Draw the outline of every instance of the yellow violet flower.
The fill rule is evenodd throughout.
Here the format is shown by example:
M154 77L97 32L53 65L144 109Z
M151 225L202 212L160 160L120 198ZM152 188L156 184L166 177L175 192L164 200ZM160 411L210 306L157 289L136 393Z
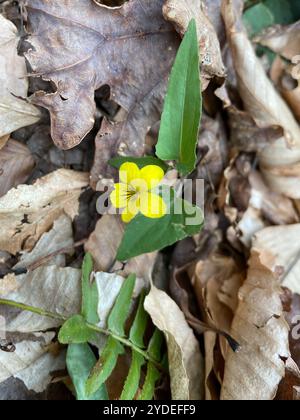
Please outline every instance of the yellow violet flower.
M129 223L140 211L145 216L149 218L161 218L166 214L167 210L166 204L161 196L151 191L160 184L164 176L164 172L159 166L153 165L148 165L141 169L134 163L127 162L121 165L119 175L121 183L115 184L115 190L110 194L110 199L114 207L118 209L123 209L122 214L122 219L125 223Z

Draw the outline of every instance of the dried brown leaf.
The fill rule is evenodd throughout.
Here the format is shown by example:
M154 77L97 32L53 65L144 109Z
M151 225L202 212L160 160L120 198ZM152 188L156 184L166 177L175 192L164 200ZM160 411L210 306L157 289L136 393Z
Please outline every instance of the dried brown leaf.
M40 179L33 185L20 185L18 188L10 190L4 197L0 198L0 249L15 254L22 250L31 250L42 234L50 229L54 221L64 214L69 215L72 219L77 215L79 207L79 198L83 189L88 185L89 179L88 174L76 172L71 170L61 169L46 176Z
M193 17L196 21L199 44L199 50L202 64L201 67L203 82L202 87L205 91L210 79L216 76L221 77L225 77L225 67L223 63L219 40L214 27L207 15L207 12L201 0L165 0L163 11L165 18L174 24L177 31L178 31L182 37L185 33L191 20Z
M26 76L27 73L25 61L23 57L18 56L17 48L19 41L17 30L14 24L0 15L0 25L1 29L0 40L0 54L1 58L0 63L0 138L8 135L12 132L22 127L33 124L39 120L40 116L39 110L25 100L20 99L20 97L27 98L28 82Z
M150 315L157 328L164 332L167 341L171 382L172 398L175 400L199 400L203 399L204 385L204 369L202 356L200 352L199 345L194 335L192 330L188 325L182 312L173 300L164 292L158 289L153 286L145 301L145 309Z
M6 145L0 150L0 197L4 195L12 188L18 185L26 182L35 164L34 158L31 154L29 149L23 144L12 139L10 139Z
M249 268L247 280L239 292L239 305L232 324L231 334L237 339L241 346L241 350L235 353L229 349L226 360L221 400L271 400L275 398L279 384L285 373L285 361L290 358L289 344L288 339L289 329L284 317L280 296L282 292L277 273L269 269L267 265L273 257L253 251L249 264Z

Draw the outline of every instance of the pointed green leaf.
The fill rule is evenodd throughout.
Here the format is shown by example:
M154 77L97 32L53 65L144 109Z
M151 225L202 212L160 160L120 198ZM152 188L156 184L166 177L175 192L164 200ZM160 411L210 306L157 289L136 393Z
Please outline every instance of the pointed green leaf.
M131 342L141 349L145 347L144 343L144 339L143 339L147 325L147 324L149 317L148 313L145 311L144 307L145 291L142 291L139 302L139 305L137 311L136 316L131 328L129 338Z
M88 377L91 370L96 362L96 357L91 349L88 344L72 344L68 346L66 361L68 371L71 378L76 391L77 400L109 400L105 385L102 385L97 392L91 395L92 396L87 396L85 388Z
M132 295L134 288L136 279L136 275L130 275L123 283L119 294L117 298L113 308L108 318L108 329L112 332L122 337L126 336L125 335L125 323L128 316L131 302Z
M165 173L168 169L168 165L166 163L159 159L155 157L149 156L145 157L117 157L110 160L109 159L109 164L114 167L114 168L119 169L123 163L128 162L136 163L139 168L141 169L146 166L149 165L155 165L161 167L164 171Z
M175 160L179 171L184 175L188 174L194 170L196 162L196 151L202 108L202 104L199 62L199 50L196 26L194 18L190 23L187 31L179 49L171 74L163 111L158 143L156 149L156 153L159 158L163 160Z
M147 368L147 372L144 384L141 393L138 398L138 400L144 400L148 401L153 399L155 390L155 386L157 382L161 377L161 374L155 366L150 362L149 361Z
M110 376L116 365L119 355L124 354L124 348L118 341L111 337L109 337L105 346L100 356L99 360L94 367L86 383L86 391L87 395L91 395L98 391L100 388Z
M75 315L66 321L61 328L58 337L60 343L65 344L75 344L86 343L92 340L95 334L95 332L88 328L84 319L81 315Z
M131 364L129 372L121 395L120 400L133 400L137 392L139 385L141 373L141 367L144 365L145 361L144 357L140 354L133 350Z
M93 324L97 324L99 321L97 310L98 306L98 295L97 286L95 282L91 282L91 274L93 270L93 260L91 254L87 253L84 258L82 270L82 314L86 321Z
M161 354L162 346L164 342L164 336L162 332L156 328L150 341L148 347L148 352L149 356L158 362L162 361L161 360Z
M168 189L169 201L169 212L164 217L156 219L147 218L141 214L137 215L127 226L121 243L117 253L117 259L120 261L125 261L136 256L162 249L175 243L187 237L199 233L203 225L203 213L199 208L180 198L177 198L174 191L164 187L163 190L163 197Z

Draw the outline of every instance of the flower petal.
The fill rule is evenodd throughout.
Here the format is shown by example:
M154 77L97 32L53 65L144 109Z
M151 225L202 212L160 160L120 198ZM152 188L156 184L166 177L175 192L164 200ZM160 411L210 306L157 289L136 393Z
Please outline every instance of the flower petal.
M127 162L121 165L119 173L120 181L126 184L130 184L132 180L140 178L140 171L138 167L135 163Z
M146 166L140 170L140 178L141 178L146 182L148 187L148 191L153 189L158 186L164 177L164 172L162 168L158 166L154 165L149 165L147 166Z
M143 215L149 218L160 218L164 216L167 212L167 206L162 197L159 196L159 195L148 192L149 193L141 193L140 198L140 210Z
M110 195L110 199L113 206L118 209L127 207L128 202L129 200L128 191L128 187L126 184L120 183L114 185L115 188Z
M128 201L127 206L122 213L122 218L123 222L128 223L139 213L140 209L140 199L138 195L135 195Z
M125 223L129 223L136 215L137 214L132 213L127 209L126 209L122 212L122 216L121 217L123 222Z

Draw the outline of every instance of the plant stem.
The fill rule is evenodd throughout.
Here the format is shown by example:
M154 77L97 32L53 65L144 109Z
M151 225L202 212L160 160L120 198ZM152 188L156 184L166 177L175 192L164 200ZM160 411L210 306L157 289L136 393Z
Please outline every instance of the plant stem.
M154 359L145 351L141 349L135 345L129 340L123 337L117 335L108 330L102 328L90 323L86 322L86 327L98 333L113 337L116 340L140 354L147 360L157 367L161 371L165 371L162 365ZM0 305L4 305L17 308L26 311L39 315L65 322L69 319L68 318L60 314L55 313L48 311L35 307L21 303L13 301L0 298Z

